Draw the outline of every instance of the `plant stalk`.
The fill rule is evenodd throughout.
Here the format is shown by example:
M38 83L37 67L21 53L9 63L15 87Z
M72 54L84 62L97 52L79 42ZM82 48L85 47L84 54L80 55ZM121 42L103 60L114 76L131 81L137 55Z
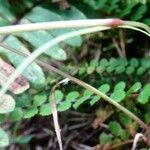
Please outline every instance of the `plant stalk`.
M111 18L107 19L95 19L77 20L59 21L47 22L37 23L25 24L15 25L0 27L0 34L7 34L19 32L26 32L40 30L54 29L69 28L74 28L89 27L100 26L117 27L123 25L131 26L134 27L141 28L148 32L150 35L150 28L146 25L142 23L133 21L126 21L116 18Z

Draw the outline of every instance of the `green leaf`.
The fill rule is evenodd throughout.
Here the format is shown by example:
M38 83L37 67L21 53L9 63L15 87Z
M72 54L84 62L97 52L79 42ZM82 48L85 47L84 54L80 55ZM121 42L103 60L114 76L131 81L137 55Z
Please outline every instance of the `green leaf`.
M76 20L83 19L87 19L87 17L79 10L75 7L71 5L70 4L70 8L66 11L64 8L63 10L60 6L57 10L56 7L53 7L53 10L51 6L51 9L52 11L58 14L65 20Z
M103 132L104 133L101 133L99 137L100 141L101 142L99 143L104 145L112 142L112 139L110 135Z
M124 141L129 139L130 135L128 131L127 130L123 130L122 129L121 134L120 136L123 141L124 139Z
M141 65L142 67L146 69L150 68L150 59L148 58L149 59L144 58L143 60L142 58Z
M122 81L121 81L117 83L114 88L114 91L120 90L124 90L126 86L126 83Z
M22 136L18 136L18 137L14 139L14 142L20 144L26 144L30 142L32 138L32 136L28 135L20 135Z
M34 116L38 113L38 111L37 107L33 107L35 106L31 107L24 112L24 114L23 118L28 119L26 118L30 118Z
M35 106L39 106L43 104L47 99L47 94L45 93L40 93L42 94L38 94L33 97L33 105Z
M144 72L147 70L143 67L139 67L137 70L137 75L141 75L145 73Z
M90 101L90 105L92 106L102 98L99 96L94 96Z
M110 85L108 84L103 84L97 89L104 93L107 93L110 89Z
M135 70L136 69L132 66L128 66L126 69L126 74L129 75L133 74Z
M138 97L138 102L141 102L139 103L143 104L147 103L150 97L150 83L149 83L145 85L143 90Z
M47 116L52 114L51 105L50 103L46 103L48 104L44 104L40 107L39 114L42 116Z
M73 108L76 109L88 99L90 98L93 93L91 91L87 90L85 90L83 95L84 96L80 98L73 104Z
M70 107L71 109L71 102L69 101L63 101L65 102L61 102L57 108L57 110L61 112L69 109Z
M89 66L91 66L95 68L98 64L98 61L94 59L92 59L89 64Z
M87 69L87 74L91 74L95 71L95 67L93 66L88 66Z
M128 62L126 58L119 58L118 60L118 64L122 66L127 66L128 64Z
M24 93L19 96L17 96L16 100L17 98L16 103L16 107L25 107L30 105L31 103L32 98L31 95L28 94L28 93Z
M73 91L69 93L66 97L66 101L74 102L80 95L77 91Z
M13 99L14 98L9 95L6 94L2 96L0 100L0 114L3 114L11 112L15 109L15 100Z
M125 92L121 90L117 90L115 91L111 94L111 98L115 101L117 102L121 102L125 97Z
M144 119L147 124L149 124L150 122L150 112L146 112L148 113L144 114Z
M138 91L141 87L142 86L140 82L137 82L133 84L126 93L126 96L128 96L133 93Z
M37 7L34 8L24 17L30 20L32 22L44 22L55 21L59 21L64 20L60 15L53 12L49 10L42 7L37 6ZM80 36L76 36L76 37L68 39L64 41L65 43L70 45L73 46L77 46L77 47L81 46L82 42L82 41ZM53 36L57 37L61 35L69 32L74 31L74 29L58 29L60 30L54 29L56 30L49 30L48 32L52 34Z
M6 117L5 116L4 114L0 114L0 123L3 123L4 122Z
M97 66L99 67L96 67L96 72L100 74L101 74L105 71L105 67L101 66Z
M115 67L113 66L108 66L106 69L106 70L108 73L112 73L115 69Z
M61 101L63 99L64 95L62 92L63 91L57 90L55 92L55 98L57 102Z
M136 10L131 18L131 20L137 21L138 20L142 18L147 9L147 5L143 5L145 4L141 5L140 6L137 10Z
M120 136L122 132L122 129L119 123L115 121L111 121L110 123L109 121L109 129L112 133L112 134L116 136Z
M110 89L110 88L109 84L105 84L101 85L98 89L100 91L104 93L104 94L108 92ZM90 101L90 105L93 106L96 102L100 100L101 97L99 96L94 96Z
M116 67L116 73L119 74L123 73L125 71L125 67L120 65Z
M43 85L45 81L45 77L43 72L41 68L35 63L30 64L25 70L24 70L22 74L32 83L35 85ZM25 58L10 51L6 49L0 48L0 52L4 53L8 58L13 65L17 67L18 66L20 65ZM16 48L16 49L25 53L29 54L28 50L27 50L24 46L18 39L13 36L9 36L4 42L5 44L10 45L11 45L12 48Z
M21 108L17 107L16 107L12 113L11 111L10 117L12 121L18 121L22 119L23 117L23 112Z
M108 60L104 58L103 57L100 61L100 66L106 67L107 65L108 67Z
M5 19L1 17L0 18L0 26L6 26L10 24L9 21L8 21Z
M137 58L133 58L129 60L131 61L129 62L132 67L138 67L139 65L139 60Z
M0 147L5 147L9 145L9 137L7 133L1 128L0 129Z
M119 15L119 18L122 18L130 14L132 10L135 5L133 4L129 4L131 5L126 5L126 7L122 10L121 11Z
M13 14L10 10L10 5L7 0L0 0L0 15L6 19L12 22L15 18Z
M83 97L86 97L88 98L94 93L88 90L85 90L83 94Z
M109 64L111 67L115 67L119 64L118 63L117 59L112 57L111 59L110 57Z
M128 125L132 123L132 122L131 118L126 115L127 114L121 113L119 115L119 119L122 124L126 127Z

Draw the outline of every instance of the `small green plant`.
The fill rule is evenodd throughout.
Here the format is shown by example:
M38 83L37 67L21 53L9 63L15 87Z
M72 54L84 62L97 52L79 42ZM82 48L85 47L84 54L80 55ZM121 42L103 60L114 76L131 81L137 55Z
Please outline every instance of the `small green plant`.
M46 116L53 115L54 122L59 143L60 149L63 149L60 135L57 112L62 112L72 109L81 111L83 106L88 109L95 109L97 118L102 123L107 119L116 111L115 108L106 107L102 100L105 100L117 108L116 120L112 119L108 121L107 130L103 131L99 136L99 141L102 146L109 145L115 146L135 136L130 125L132 125L136 133L140 131L139 126L148 132L149 115L148 110L149 106L148 102L150 98L150 85L148 80L150 64L149 58L115 58L108 55L109 59L104 57L99 59L88 59L78 64L61 64L61 70L49 64L49 58L53 62L54 60L61 61L67 60L69 56L67 49L72 48L78 51L86 37L80 35L118 28L127 28L139 31L150 36L150 28L143 23L131 21L126 21L118 19L96 19L90 20L78 9L74 6L70 6L70 9L66 11L59 8L57 11L53 5L49 6L43 3L33 6L34 2L26 1L22 10L17 10L15 6L12 8L6 0L6 3L2 0L0 7L0 15L4 11L0 21L1 25L10 25L5 27L0 27L0 34L8 34L8 36L4 36L0 45L0 50L2 58L16 67L16 71L10 75L8 81L2 87L0 91L1 102L0 113L1 113L0 120L3 124L6 120L5 113L9 113L8 118L17 125L13 128L13 133L14 140L10 141L12 143L25 144L32 140L33 136L21 135L17 135L17 130L21 121L26 119L30 119L37 116ZM89 2L85 0L83 3L87 4L95 11L105 11L109 16L118 9L122 18L126 18L129 14L131 20L143 20L144 16L148 9L146 4L135 3L121 11L118 7L120 3L122 7L123 3L115 0L111 2L103 1L94 1ZM12 83L18 83L18 76L22 73L24 77L30 81L30 86L28 90L20 95L6 95L5 93ZM65 82L61 82L57 83L62 77L84 88L84 90L77 86L73 86L69 84L60 90L56 90L57 86ZM17 21L26 25L20 25L12 26L10 24L15 21L15 15L19 12L24 15ZM2 129L2 146L6 146L9 144L8 135ZM69 72L71 67L73 74L78 77L76 78L64 72ZM131 16L131 9L136 9L136 13ZM18 8L22 8L21 3L17 2ZM78 30L77 27L90 27ZM34 50L32 55L28 49ZM96 108L102 104L104 108ZM26 14L26 8L31 10ZM44 68L50 73L48 75L43 68ZM44 53L40 58L40 60L36 58ZM52 72L57 73L60 77L53 74ZM144 133L148 139L149 134ZM138 109L139 105L143 110ZM98 32L95 36L100 36ZM108 5L110 8L107 12ZM12 9L4 9L8 7ZM3 72L0 76L4 76ZM51 86L56 83L54 87ZM15 14L11 13L12 10ZM64 69L66 71L60 71ZM39 13L42 15L37 15ZM49 22L51 20L54 22Z

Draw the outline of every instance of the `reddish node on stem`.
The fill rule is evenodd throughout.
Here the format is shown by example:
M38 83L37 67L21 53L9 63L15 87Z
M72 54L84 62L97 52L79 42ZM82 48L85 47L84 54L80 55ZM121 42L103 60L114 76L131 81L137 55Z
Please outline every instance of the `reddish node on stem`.
M123 25L124 23L124 21L120 19L112 19L109 24L111 27L116 27L120 25Z

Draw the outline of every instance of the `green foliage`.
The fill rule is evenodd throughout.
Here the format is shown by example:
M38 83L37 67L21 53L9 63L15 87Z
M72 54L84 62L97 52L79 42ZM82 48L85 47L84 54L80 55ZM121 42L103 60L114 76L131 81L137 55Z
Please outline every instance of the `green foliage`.
M114 121L112 122L110 122L109 125L109 129L112 133L113 135L117 136L121 136L122 132L121 133L122 129L119 123Z
M39 113L41 116L47 116L52 114L51 108L51 104L49 103L45 103L47 104L43 104L40 108Z
M12 113L11 111L10 117L12 121L18 121L22 119L23 117L23 112L21 108L20 107L16 107Z
M26 144L30 142L32 138L32 136L29 136L25 135L27 136L20 135L22 136L14 137L13 142L13 143L22 144Z
M30 12L25 16L25 18L32 22L42 22L55 21L68 20L68 17L64 17L66 16L64 12L63 16L62 13L59 13L59 15L56 11L56 13L52 11L49 11L52 9L48 8L39 7L38 6L36 7ZM75 29L61 29L57 30L52 30L48 31L50 35L56 37L69 32L73 31ZM72 38L65 41L67 45L68 44L72 46L81 46L82 41L81 37L74 37L76 38ZM76 11L76 15L79 16L80 19L84 19L86 18L82 13L82 17L81 14L75 7L72 7L72 11ZM37 15L38 12L41 15ZM70 10L71 14L73 13Z
M101 92L106 93L110 90L110 86L108 84L104 84L102 85L98 88ZM93 105L98 101L99 101L101 97L97 96L94 96L90 101L90 105L92 106Z
M143 104L147 103L150 97L150 83L149 83L145 85L142 92L140 94L138 98L138 101L142 104Z
M91 72L89 72L89 68L91 65L86 63L79 66L78 71L76 68L76 74L82 75L86 73L87 74L92 74L96 72L97 73L103 76L105 76L106 72L107 74L114 73L116 75L120 76L120 74L126 74L128 76L136 75L137 77L140 76L144 75L145 73L149 75L150 63L150 59L146 58L141 59L133 58L129 59L129 60L122 58L111 58L109 59L103 58L97 63L96 68L96 69L93 68ZM82 73L81 71L82 68Z
M37 107L31 106L33 107L28 108L24 113L24 114L23 118L28 119L26 118L30 118L34 116L38 113L38 111Z
M110 85L105 83L101 85L98 89L102 92L110 95L112 99L118 102L127 101L129 97L133 94L138 92L139 96L137 97L137 101L141 104L148 103L148 99L150 98L149 93L149 84L144 85L144 86L139 82L137 82L132 85L128 88L125 82L121 81L117 83L115 84L117 85ZM19 104L20 102L17 103L17 108L12 112L10 116L12 120L13 121L17 121L23 118L30 118L38 114L42 116L52 115L51 114L51 107L50 103L47 103L48 93L44 92L46 93L41 92L33 96L33 105L34 106L30 107L31 103L25 104L24 105L24 100L26 100L31 97L27 94L20 98L22 99L19 100L22 100L22 105ZM80 106L85 104L85 103L90 105L91 106L92 106L97 103L101 100L101 97L95 95L87 90L83 90L82 92L74 91L76 90L71 91L66 94L62 91L60 90L56 90L55 93L55 98L57 102L57 108L59 112L65 111L72 108L72 107L75 109L79 109ZM121 120L121 121L124 125L129 123L127 122L132 121L127 119L130 119L125 116L123 116ZM147 99L143 98L143 93L145 93ZM27 105L29 107L26 109ZM122 120L124 117L124 121Z
M120 113L119 116L120 121L125 127L130 124L132 123L131 117L130 119L127 115L123 114L125 113Z
M1 128L0 129L0 147L5 147L9 145L9 137L7 133Z
M101 15L105 14L105 15L114 17L123 18L127 18L131 20L135 20L136 21L142 19L146 13L148 9L147 7L149 3L149 1L147 1L144 3L141 2L143 1L124 1L114 0L110 1L104 0L93 0L89 1L87 0L83 0L83 4L84 3L89 6L93 9L101 12ZM134 11L136 13L131 13Z
M45 93L46 94L42 93L44 94L40 93L42 94L38 94L33 97L33 105L36 106L41 106L45 101L46 103L47 98L47 94Z
M100 140L101 145L102 144L106 144L111 143L112 139L111 136L105 133L102 133L99 138Z
M79 36L69 39L47 50L40 58L42 60L49 64L52 63L62 70L64 70L74 75L78 78L87 82L116 101L120 103L125 107L140 117L148 124L150 123L150 115L148 106L150 98L150 85L149 81L150 69L150 60L147 52L144 54L146 48L141 48L139 43L138 45L141 49L140 53L135 51L134 59L132 58L133 54L130 52L136 49L132 47L135 36L131 40L131 35L126 32L125 35L125 44L128 50L126 58L117 58L113 51L115 47L110 44L108 38L117 38L114 34L117 31L113 31L108 34L102 34L100 33L83 37ZM130 1L126 0L124 1L114 0L110 1L106 0L83 0L79 2L70 2L70 9L66 10L56 4L29 0L25 1L15 1L14 4L10 4L10 1L4 0L0 0L0 26L4 26L14 24L14 22L23 23L32 23L48 21L54 21L84 19L92 17L93 18L107 18L118 17L122 19L138 21L144 22L150 25L149 13L148 11L150 8L149 1ZM51 116L52 112L51 107L51 101L48 102L48 98L53 85L62 79L52 73L47 73L37 63L33 63L22 73L34 86L26 92L19 95L11 95L15 98L8 97L1 103L0 112L0 124L5 124L10 123L13 130L17 130L16 133L8 132L14 134L10 139L13 144L28 144L32 139L33 135L24 135L23 132L27 132L22 128L26 128L20 122L25 121L32 123L32 118ZM55 91L55 97L57 105L57 110L60 112L73 109L80 112L94 113L100 120L100 124L104 122L108 125L105 129L100 130L99 140L101 145L105 145L110 144L115 145L130 139L133 135L132 131L135 133L140 131L134 121L129 117L106 104L100 96L95 95L91 92L87 90L79 88L78 86L69 84L61 89ZM42 30L34 32L15 33L4 38L1 34L1 37L4 43L10 46L28 54L54 38L66 33L77 30L75 27L71 29L49 30ZM24 58L0 47L1 56L3 57L16 67L22 62ZM3 147L9 145L9 138L7 133L2 129L0 129L0 146ZM77 59L80 52L82 55L82 50L87 51L84 57ZM99 49L102 57L98 57L96 49ZM64 122L66 116L62 115L61 126ZM15 127L12 125L18 123L22 125ZM42 126L43 122L37 122ZM6 115L1 115L4 113L10 113ZM51 130L51 126L47 127ZM103 46L100 48L99 45Z

